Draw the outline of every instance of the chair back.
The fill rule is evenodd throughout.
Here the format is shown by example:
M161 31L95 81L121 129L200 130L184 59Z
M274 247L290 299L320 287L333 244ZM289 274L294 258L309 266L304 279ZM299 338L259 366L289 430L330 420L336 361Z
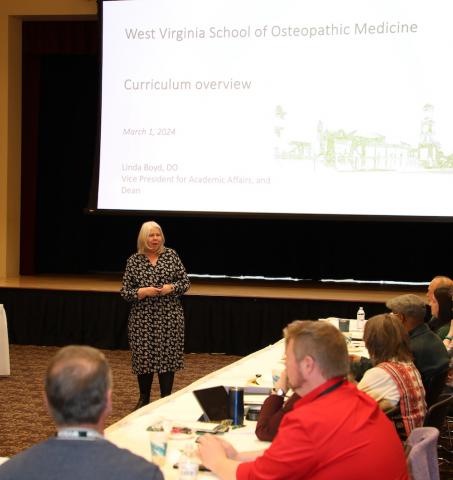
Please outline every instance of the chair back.
M408 465L412 480L439 480L440 477L437 453L437 442L439 434L439 430L433 427L422 427L413 429L407 440L406 445L408 450L407 459Z
M425 417L424 423L424 427L434 427L440 430L443 427L447 413L451 404L453 404L453 395L447 395L429 408Z
M433 405L437 402L445 386L447 378L448 372L448 368L432 375L425 386L426 396L426 402L428 408Z

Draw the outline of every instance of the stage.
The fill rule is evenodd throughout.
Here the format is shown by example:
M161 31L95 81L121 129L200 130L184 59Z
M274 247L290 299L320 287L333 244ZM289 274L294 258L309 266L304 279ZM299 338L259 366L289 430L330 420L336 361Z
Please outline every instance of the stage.
M222 353L244 355L257 350L278 340L285 325L294 319L315 319L333 316L354 318L359 306L364 306L367 317L386 311L385 302L391 297L406 293L415 293L423 297L427 287L394 287L370 285L346 285L300 282L280 282L229 280L219 281L203 281L191 278L192 285L187 294L182 298L186 321L186 352L208 353ZM58 275L24 276L0 279L0 304L4 304L7 316L10 343L37 345L89 344L100 348L115 349L127 349L127 320L129 305L120 297L121 275Z

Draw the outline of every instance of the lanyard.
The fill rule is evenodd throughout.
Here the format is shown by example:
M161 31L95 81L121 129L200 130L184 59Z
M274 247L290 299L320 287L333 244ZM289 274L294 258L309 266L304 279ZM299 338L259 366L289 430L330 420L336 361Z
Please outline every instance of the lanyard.
M344 381L344 378L343 378L337 382L326 389L317 395L316 398L318 398L327 394L333 391L342 385Z
M63 428L58 430L56 436L58 439L69 440L96 440L105 438L99 433L95 430L91 429L67 428Z

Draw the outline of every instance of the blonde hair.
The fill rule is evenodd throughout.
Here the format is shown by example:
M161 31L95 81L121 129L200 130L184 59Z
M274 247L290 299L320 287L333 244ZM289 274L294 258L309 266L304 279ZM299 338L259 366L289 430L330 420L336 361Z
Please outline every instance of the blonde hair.
M349 359L346 341L343 335L337 328L325 321L305 321L295 320L284 329L284 333L286 344L288 344L290 339L294 339L294 352L296 360L299 361L306 355L310 356L315 360L318 365L322 375L327 380L334 377L347 375L349 370Z
M139 232L137 240L137 252L141 254L145 254L147 250L147 239L151 228L158 228L161 234L162 238L162 242L159 251L156 253L160 254L164 251L165 237L162 230L159 224L154 221L149 221L143 223Z
M453 280L447 276L439 275L440 276L435 276L431 281L430 283L434 284L435 282L436 288L446 287L449 287L453 285Z

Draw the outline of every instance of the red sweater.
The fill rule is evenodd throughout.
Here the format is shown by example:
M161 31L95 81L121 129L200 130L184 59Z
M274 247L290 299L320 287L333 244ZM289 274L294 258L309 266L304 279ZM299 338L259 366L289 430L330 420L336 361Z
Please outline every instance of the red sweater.
M277 434L279 426L284 415L293 409L294 404L301 398L295 393L284 403L284 399L282 396L274 395L270 395L264 402L260 411L255 431L257 438L262 441L272 441Z
M237 470L237 479L264 480L276 479L345 480L408 480L408 475L403 447L392 424L381 411L376 402L349 382L344 381L338 388L325 394L321 393L340 380L336 378L328 381L297 401L291 411L284 416L275 439L263 455L254 461L240 464Z

